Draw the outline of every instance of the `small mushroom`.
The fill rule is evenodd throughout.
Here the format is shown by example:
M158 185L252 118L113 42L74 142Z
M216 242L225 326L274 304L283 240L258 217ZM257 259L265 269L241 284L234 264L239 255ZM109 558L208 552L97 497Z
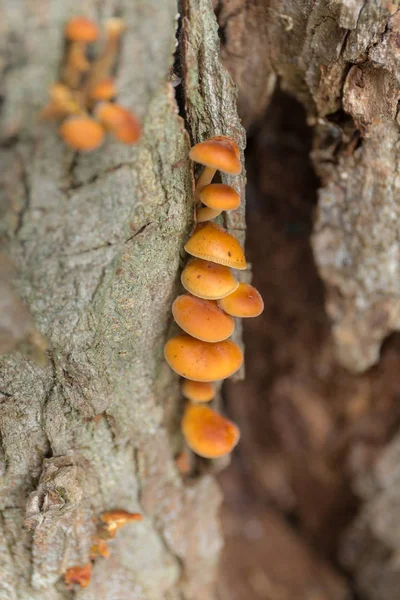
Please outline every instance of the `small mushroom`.
M245 270L247 266L244 252L238 241L221 227L214 223L209 222L198 227L192 236L185 245L186 252L198 258L200 258L240 270Z
M134 114L127 109L116 103L102 102L96 107L95 114L96 118L103 124L105 128L113 133L118 140L126 144L134 144L139 140L141 133L140 125L138 120Z
M118 54L121 36L125 28L125 24L123 20L117 17L108 19L105 23L106 35L106 42L103 50L93 64L87 81L84 90L85 97L91 97L94 89L100 82L111 76Z
M189 294L184 294L176 298L172 306L172 313L177 324L188 334L200 340L207 342L219 342L225 340L231 336L234 330L235 322L232 317L219 308L216 301L202 299Z
M230 340L214 343L210 343L199 340L188 335L181 335L173 338L168 341L165 346L164 351L165 358L171 368L178 374L185 378L202 382L207 381L211 382L221 380L229 377L239 369L243 362L243 355L239 346Z
M197 182L195 193L197 199L202 189L211 182L217 170L226 173L234 175L240 174L242 169L240 158L240 150L236 143L230 138L226 136L215 136L195 145L190 151L189 156L193 161L201 164L205 167Z
M65 32L65 37L70 43L67 53L66 62L63 72L63 81L70 87L75 89L79 87L82 74L90 69L90 65L85 55L86 45L95 41L98 39L99 33L97 26L91 20L84 17L75 17L66 23Z
M210 402L215 396L215 389L214 385L210 382L198 382L186 379L185 379L182 386L182 392L183 396L192 402L197 403Z
M59 133L64 142L73 149L79 151L90 151L99 147L102 143L104 139L104 130L98 122L88 116L83 115L81 116L74 116L67 118L59 128Z
M100 538L96 538L90 549L90 556L91 560L94 560L100 556L106 558L110 557L110 551L107 542L99 537Z
M237 289L233 293L218 301L219 306L227 313L235 317L244 318L257 317L263 312L264 304L262 297L255 287L244 283L240 283Z
M200 208L197 214L197 221L198 223L202 223L213 219L220 215L222 211L205 206Z
M78 584L81 588L85 588L89 585L91 577L92 566L91 562L83 566L75 566L68 569L64 574L64 580L67 586L71 588L73 584Z
M228 267L212 262L196 258L190 261L185 267L181 276L181 281L184 288L194 295L200 298L212 300L219 299L231 294L239 285L232 272Z
M50 101L41 111L40 118L49 120L50 119L55 119L69 115L79 114L82 112L82 108L75 98L71 90L65 85L59 82L58 82L51 85L49 92L50 97Z
M186 442L191 449L198 455L202 457L211 459L221 457L231 452L238 442L240 437L240 433L238 427L234 423L220 415L207 406L190 404L186 408L182 421L181 428Z
M228 211L237 209L240 205L240 197L237 191L233 188L231 186L220 183L213 183L215 184L210 184L204 187L199 194L200 201L211 209Z
M93 102L105 101L109 101L117 95L117 90L113 78L106 78L99 81L91 90L89 95L89 99Z

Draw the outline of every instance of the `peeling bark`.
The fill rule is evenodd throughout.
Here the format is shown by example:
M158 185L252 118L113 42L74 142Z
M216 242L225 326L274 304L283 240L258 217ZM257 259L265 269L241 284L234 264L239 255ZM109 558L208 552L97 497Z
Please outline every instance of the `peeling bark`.
M185 43L201 51L202 62L195 55L190 66L202 81L216 81L217 88L186 91L187 104L196 108L196 119L188 108L187 126L179 115L173 88L173 55L176 44L177 8L175 0L88 2L84 6L87 16L101 20L120 12L127 25L117 77L120 101L140 115L145 133L138 147L128 148L110 140L96 152L80 156L62 146L53 126L37 122L37 113L47 100L47 87L56 77L63 49L62 26L69 17L81 13L81 3L36 0L13 5L2 25L3 109L1 158L5 191L2 202L5 226L5 249L17 267L16 289L29 309L36 326L49 342L49 363L42 368L18 352L6 355L1 363L0 445L0 600L126 598L141 600L213 599L213 580L221 543L217 513L221 496L212 475L204 474L183 481L173 459L182 444L178 426L180 411L178 379L163 362L163 347L171 326L170 305L178 290L179 272L183 262L183 245L194 222L193 175L188 157L189 141L220 132L232 134L243 149L245 139L236 114L234 85L219 63L216 21L209 0L188 0L184 3ZM61 576L69 567L87 564L96 516L115 507L144 514L144 521L126 526L111 544L111 558L95 561L91 583L87 589L68 591ZM244 231L242 213L228 226Z

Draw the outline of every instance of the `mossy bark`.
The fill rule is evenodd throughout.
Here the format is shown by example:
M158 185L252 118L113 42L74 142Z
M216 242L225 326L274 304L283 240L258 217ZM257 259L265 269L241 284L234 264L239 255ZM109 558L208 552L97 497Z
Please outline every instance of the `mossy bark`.
M178 7L174 0L90 2L37 0L7 5L2 37L3 101L1 162L4 193L1 206L5 250L16 267L15 289L28 309L36 329L48 340L48 364L41 367L19 350L4 355L0 370L0 600L81 598L148 600L214 598L213 583L221 542L218 520L220 493L212 475L205 473L183 481L173 459L182 446L179 430L181 407L178 380L163 362L163 347L171 326L170 305L179 288L179 272L185 260L183 245L194 223L193 174L188 155L190 142L215 133L231 134L243 149L244 135L236 114L236 90L218 59L217 23L209 0L186 0L183 4L182 34L187 48L197 48L189 60L183 51L183 68L193 83L193 88L185 89L187 113L180 116L173 86L180 82L172 70L177 41ZM38 121L38 112L47 100L47 88L56 79L63 50L63 27L67 19L83 11L88 16L100 21L117 13L127 22L117 74L118 100L138 114L144 126L140 145L129 148L111 140L91 154L75 154L62 144L53 125ZM95 560L90 586L68 592L61 575L71 566L87 564L97 516L115 507L144 514L143 522L127 525L111 544L111 558ZM242 213L228 226L244 233L244 218ZM196 77L217 87L196 88Z

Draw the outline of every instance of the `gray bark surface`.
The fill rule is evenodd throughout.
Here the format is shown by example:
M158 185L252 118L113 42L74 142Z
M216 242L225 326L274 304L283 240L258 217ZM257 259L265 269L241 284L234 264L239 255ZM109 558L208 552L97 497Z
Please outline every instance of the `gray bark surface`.
M179 115L171 78L176 41L177 9L175 0L89 2L36 0L5 4L6 19L1 22L3 85L2 142L1 153L3 193L1 202L5 247L18 272L14 284L38 331L47 338L49 361L43 368L19 351L5 355L0 365L0 600L66 599L161 600L214 598L213 581L221 543L217 513L221 496L212 475L206 473L183 481L173 458L183 445L178 426L181 409L178 379L163 362L163 348L171 326L170 306L179 289L179 273L185 259L182 247L194 223L193 174L188 155L190 142L218 133L232 135L243 149L245 139L236 112L236 90L219 61L216 20L209 0L186 0L183 4L185 50L192 53L185 71L208 85L186 89L188 131ZM119 12L127 24L117 76L119 101L136 112L143 122L144 134L137 148L126 147L110 140L98 151L85 155L73 153L60 142L54 126L37 121L38 110L46 103L48 86L56 79L63 49L63 24L84 9L85 15L100 21ZM143 514L145 520L125 526L111 544L111 558L95 560L90 586L68 592L61 575L71 566L87 564L96 519L104 511L118 508ZM227 226L244 234L244 212ZM238 184L243 191L243 177Z
M306 109L308 122L314 131L313 163L321 181L312 242L315 260L326 289L326 309L332 321L332 332L338 360L351 371L361 373L378 361L381 345L386 336L400 329L400 311L399 176L400 144L398 106L399 87L400 3L366 0L305 1L278 0L267 3L262 0L215 0L214 4L221 30L222 57L239 88L239 109L246 125L255 127L267 106L277 84L298 99ZM343 541L342 561L352 574L362 597L371 600L397 600L400 582L398 510L400 499L398 468L400 452L398 432L392 442L381 454L373 469L353 477L353 489L363 501L359 517Z

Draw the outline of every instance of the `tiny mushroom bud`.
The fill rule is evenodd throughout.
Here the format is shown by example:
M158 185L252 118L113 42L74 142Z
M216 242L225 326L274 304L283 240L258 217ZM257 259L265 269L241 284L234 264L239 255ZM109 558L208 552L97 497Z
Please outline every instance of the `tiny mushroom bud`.
M96 149L102 144L104 137L104 130L98 122L87 116L81 115L83 116L75 116L67 118L59 128L59 133L64 142L73 149L79 151L90 151Z
M185 245L186 252L198 258L200 258L240 270L244 270L247 266L244 252L238 241L221 227L214 223L209 222L204 225L199 226Z
M64 574L64 579L67 586L70 587L74 584L79 584L81 588L85 588L90 584L92 566L90 562L82 567L76 566L69 568Z
M90 556L91 560L93 560L100 556L107 558L110 556L110 551L106 541L100 538L97 538L91 547L90 552Z
M240 197L237 191L233 188L231 186L220 183L213 184L210 184L204 187L199 194L201 202L212 209L229 211L237 209L240 204Z
M264 306L263 300L256 288L248 284L240 283L237 289L233 293L218 301L219 306L227 313L235 317L246 318L259 316L263 312Z
M237 288L239 284L233 275L232 271L227 267L213 262L195 258L188 263L182 272L181 281L185 289L197 297L207 299L220 299L230 294Z
M238 442L240 437L240 433L238 427L234 423L223 417L207 406L189 404L186 408L182 421L182 432L189 447L198 455L202 457L211 459L221 457L231 452Z
M243 355L239 346L230 340L214 343L204 342L188 335L182 335L173 338L168 341L165 346L164 351L165 358L169 365L175 372L183 377L196 381L217 381L229 377L239 369L243 362Z
M183 396L192 402L199 402L197 403L210 402L215 396L215 389L214 385L210 382L198 382L186 379L185 379L182 386L182 390Z
M189 156L192 160L205 166L205 168L197 181L195 194L197 198L201 191L206 185L210 184L217 170L230 174L236 175L241 173L242 167L240 159L240 151L236 143L228 137L224 136L216 136L199 143L192 147L190 151Z
M103 102L96 107L95 114L99 121L103 124L105 128L111 131L119 141L128 144L133 144L139 140L141 133L140 125L138 120L134 114L127 109L115 103Z
M139 521L143 520L143 516L138 513L130 513L126 511L122 510L116 510L103 513L100 517L101 521L107 525L111 530L118 529L122 527L126 524L130 522Z
M113 99L117 94L117 90L113 79L109 78L105 78L98 82L90 91L90 100L95 101L107 101Z
M207 342L219 342L225 340L231 336L234 330L235 324L234 319L219 308L216 301L201 299L189 294L184 294L176 298L172 306L172 313L177 324L188 334L200 340Z
M211 220L215 218L221 214L222 210L214 209L207 206L200 208L197 214L197 221L198 223L202 223Z

